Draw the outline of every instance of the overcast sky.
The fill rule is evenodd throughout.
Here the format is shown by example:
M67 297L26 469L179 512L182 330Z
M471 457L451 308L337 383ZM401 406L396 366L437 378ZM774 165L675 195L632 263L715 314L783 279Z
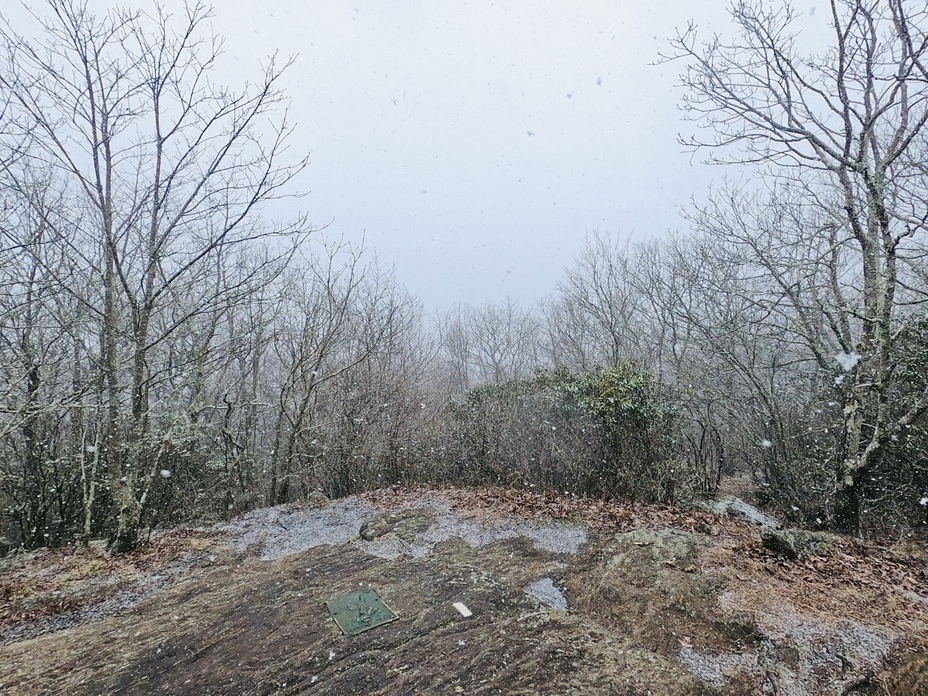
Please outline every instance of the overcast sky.
M311 164L302 182L309 195L300 202L317 225L332 222L326 233L365 243L429 309L511 297L526 305L550 293L589 232L598 231L643 238L686 226L679 213L692 197L701 198L725 170L703 166L677 144L677 133L692 131L675 108L681 93L674 87L683 64L653 65L677 28L695 20L703 34L729 31L726 1L692 3L684 0L584 0L577 3L541 0L395 0L372 2L327 0L224 0L215 4L214 30L226 38L223 72L231 81L260 76L259 61L274 50L298 58L283 82L292 99L291 119L298 126L293 148L311 151ZM799 5L800 13L819 22L813 5ZM180 0L162 0L168 9L182 7Z

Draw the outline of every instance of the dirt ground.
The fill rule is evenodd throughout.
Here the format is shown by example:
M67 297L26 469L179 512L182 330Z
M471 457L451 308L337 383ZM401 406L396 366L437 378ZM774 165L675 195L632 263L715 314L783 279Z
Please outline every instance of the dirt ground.
M826 552L789 561L765 550L752 523L697 510L616 504L511 491L389 490L319 505L258 510L228 525L163 533L132 554L110 558L100 547L59 549L0 560L0 694L720 694L928 694L928 548L911 538L888 547L841 538ZM374 588L399 619L352 637L343 636L326 609L326 602L358 588ZM462 601L474 614L466 619L452 605Z

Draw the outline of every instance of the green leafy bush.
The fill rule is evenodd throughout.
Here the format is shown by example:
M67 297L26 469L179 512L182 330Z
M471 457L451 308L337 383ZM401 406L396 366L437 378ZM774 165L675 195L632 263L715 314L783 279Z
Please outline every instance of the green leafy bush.
M480 386L467 392L452 408L458 472L461 483L513 484L609 498L618 497L666 503L693 491L693 474L680 450L675 434L680 423L677 412L658 397L649 373L629 362L610 369L578 374L563 368L553 371L539 371L532 379Z

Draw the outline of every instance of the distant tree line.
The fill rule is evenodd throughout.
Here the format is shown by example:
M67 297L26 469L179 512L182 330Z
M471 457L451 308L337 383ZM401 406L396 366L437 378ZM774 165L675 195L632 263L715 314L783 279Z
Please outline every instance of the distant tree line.
M858 533L928 523L928 250L924 242L928 213L928 10L903 0L832 1L834 40L827 53L801 57L792 38L792 10L746 0L733 6L737 39L700 42L693 27L679 35L668 58L683 65L684 110L710 137L689 145L752 168L756 176L725 184L688 213L689 231L632 246L606 234L591 234L551 297L528 309L510 301L454 308L435 318L359 248L329 239L302 215L282 224L267 213L273 201L293 195L307 160L291 157L285 97L277 86L284 66L271 61L260 79L235 92L211 78L220 43L205 30L210 10L196 2L175 18L158 9L94 14L82 0L47 0L42 37L28 38L0 25L0 533L8 546L34 547L106 537L117 552L134 548L152 526L232 516L253 507L299 501L320 492L332 498L393 483L499 485L669 503L715 492L722 473L751 472L767 501L794 523Z

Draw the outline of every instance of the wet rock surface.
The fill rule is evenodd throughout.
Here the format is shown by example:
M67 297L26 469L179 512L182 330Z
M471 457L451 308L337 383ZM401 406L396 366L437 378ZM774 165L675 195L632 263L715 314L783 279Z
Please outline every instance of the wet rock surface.
M829 590L838 608L822 612L823 600L799 601L814 585L792 595L787 584L770 584L769 561L751 522L731 523L727 539L698 519L679 518L690 529L637 527L623 531L585 528L581 523L532 519L452 505L447 497L425 495L387 507L359 497L333 501L323 507L283 507L256 511L222 528L224 538L209 550L215 561L145 595L126 612L0 648L0 692L22 694L393 694L397 693L536 694L877 694L884 684L918 684L924 661L896 649L906 643L906 626L879 622L881 595L852 587L865 601L855 606L840 583ZM326 611L326 601L370 586L398 616L398 620L352 637L343 636ZM928 600L915 592L910 611L924 611ZM453 606L463 602L474 614L464 618Z

